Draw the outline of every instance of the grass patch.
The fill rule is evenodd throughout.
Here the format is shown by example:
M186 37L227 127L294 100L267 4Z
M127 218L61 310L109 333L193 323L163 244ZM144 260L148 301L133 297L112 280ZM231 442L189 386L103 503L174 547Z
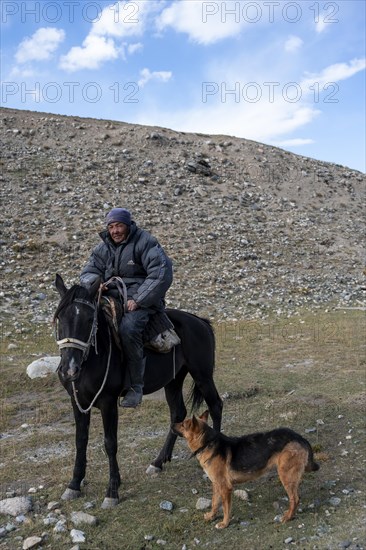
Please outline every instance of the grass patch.
M346 539L362 547L365 486L364 477L366 454L364 431L365 357L365 316L359 311L302 313L290 319L276 318L265 321L248 321L216 325L217 353L215 382L224 400L223 431L229 435L236 435L283 426L291 427L307 437L319 455L320 472L306 475L302 484L300 510L294 521L284 526L274 523L274 517L286 509L285 492L275 476L246 484L244 488L249 492L249 502L233 500L233 519L228 529L220 531L203 521L203 512L194 509L198 497L211 498L211 487L195 459L189 460L189 452L183 440L178 440L172 462L159 477L146 477L145 469L161 448L169 427L168 409L166 403L157 399L146 399L137 411L120 411L119 434L119 461L122 479L120 506L110 511L101 510L108 474L108 461L103 449L103 431L99 411L93 411L88 452L87 482L81 498L73 502L60 504L61 513L69 518L72 510L82 510L87 501L95 504L90 512L98 517L98 526L84 528L88 542L79 546L88 550L121 548L128 550L161 548L174 549L201 547L262 549L283 548L290 536L294 545L301 548L335 548ZM25 374L25 366L34 359L34 353L55 353L48 326L38 334L36 343L26 326L24 336L16 339L17 349L9 349L9 343L14 343L14 334L3 337L1 430L5 436L0 441L1 499L9 489L23 495L32 486L44 486L35 494L36 512L31 515L30 523L22 525L0 542L0 548L21 548L22 544L16 537L47 532L44 548L71 548L69 534L56 534L42 523L48 501L59 499L71 476L74 454L74 436L72 412L68 397L56 378L29 380ZM162 500L169 500L175 505L171 513L159 508ZM0 526L8 521L0 516Z

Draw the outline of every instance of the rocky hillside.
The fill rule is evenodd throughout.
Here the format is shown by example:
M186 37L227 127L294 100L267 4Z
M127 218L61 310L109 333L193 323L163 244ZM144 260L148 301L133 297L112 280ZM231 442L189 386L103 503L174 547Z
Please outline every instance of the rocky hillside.
M55 272L62 274L68 284L74 283L94 244L98 242L105 214L113 206L129 207L137 223L157 236L174 261L175 281L168 295L168 306L183 308L214 319L265 316L271 311L286 313L302 307L331 306L362 307L366 290L362 241L365 235L363 200L366 175L342 166L317 161L244 139L177 132L161 128L139 126L119 122L52 115L35 112L1 109L1 138L2 152L1 181L3 192L2 223L3 313L37 321L49 320L58 300L53 284Z

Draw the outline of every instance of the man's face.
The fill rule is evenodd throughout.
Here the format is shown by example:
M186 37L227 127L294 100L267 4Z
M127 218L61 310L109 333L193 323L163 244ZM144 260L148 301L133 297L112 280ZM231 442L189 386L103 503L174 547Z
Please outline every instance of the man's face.
M129 228L126 224L119 222L115 222L108 225L108 230L111 237L113 241L117 244L121 243L122 242L127 239L129 232Z

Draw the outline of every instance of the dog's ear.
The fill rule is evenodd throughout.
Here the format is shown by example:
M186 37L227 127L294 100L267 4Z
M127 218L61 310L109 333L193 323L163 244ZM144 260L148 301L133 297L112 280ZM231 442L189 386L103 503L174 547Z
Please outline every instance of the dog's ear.
M208 422L209 412L207 409L203 414L199 416L200 420L204 421L206 423Z
M191 421L192 428L196 428L198 425L199 424L197 419L195 415L193 415Z

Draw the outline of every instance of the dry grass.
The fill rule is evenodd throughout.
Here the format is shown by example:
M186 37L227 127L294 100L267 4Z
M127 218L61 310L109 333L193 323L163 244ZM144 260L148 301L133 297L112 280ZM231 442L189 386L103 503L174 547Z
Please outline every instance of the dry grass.
M86 501L96 502L91 512L98 517L99 526L86 528L87 543L80 546L89 550L122 548L128 550L159 548L158 539L166 540L165 549L202 547L264 549L285 547L284 541L291 537L295 546L301 548L337 548L342 541L363 545L362 521L365 490L363 474L366 458L364 438L365 352L365 316L359 311L335 311L328 313L307 313L288 319L216 325L217 355L216 381L220 394L225 395L223 425L224 433L235 435L286 425L306 435L318 452L322 468L315 474L307 475L303 481L301 510L294 521L284 527L272 521L285 508L284 491L275 477L245 485L250 495L249 502L234 500L233 519L228 529L219 531L203 521L203 513L194 508L199 496L211 497L211 488L195 460L187 460L189 453L183 441L178 441L173 461L158 478L146 478L145 469L162 445L168 428L168 413L166 403L157 399L145 399L138 411L121 411L119 431L119 459L122 477L121 504L113 511L102 511L99 507L104 495L108 466L103 447L102 425L97 411L93 412L88 459L88 475L83 497L75 502L61 504L62 511L67 517L72 510L81 510ZM3 340L1 431L7 436L1 440L0 470L2 499L10 488L23 495L30 486L44 485L35 496L37 514L33 514L29 522L0 542L0 548L14 549L22 547L15 536L48 533L42 547L68 549L72 546L68 535L55 535L50 527L43 527L42 518L47 515L46 505L51 500L58 500L70 478L73 462L73 421L68 398L55 377L30 381L24 373L33 353L55 352L48 326L44 332L35 338L27 331L25 340L17 339L18 349L8 350L10 340L5 330ZM171 500L175 506L171 513L158 508L161 500ZM332 506L329 500L333 496L341 498L339 506ZM145 535L154 535L153 541L145 541ZM7 523L5 518L0 518L0 525Z

